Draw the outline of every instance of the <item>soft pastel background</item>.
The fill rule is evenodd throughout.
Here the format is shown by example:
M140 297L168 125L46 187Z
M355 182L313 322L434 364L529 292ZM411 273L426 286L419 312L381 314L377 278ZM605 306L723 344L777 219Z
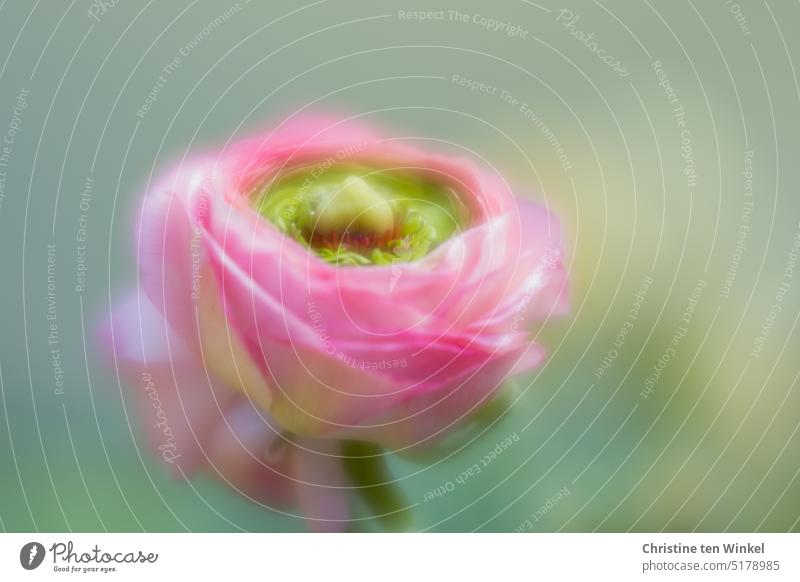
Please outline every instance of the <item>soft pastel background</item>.
M483 159L509 178L520 193L548 204L564 218L574 306L571 317L545 323L539 335L552 352L546 367L509 385L510 411L468 447L432 464L393 458L393 469L416 512L416 528L446 531L800 530L799 350L800 270L788 263L800 229L800 89L794 64L800 56L800 4L787 2L659 1L478 2L320 0L316 2L119 1L100 11L91 1L0 1L0 140L11 126L19 92L28 91L3 181L0 229L2 256L0 372L0 528L7 530L213 531L228 530L304 530L302 520L250 504L209 479L175 480L144 449L127 386L120 386L93 333L112 296L134 280L131 217L142 186L160 165L186 150L225 142L302 108L321 108L358 115L434 147ZM55 301L64 390L57 394L48 336L48 244L55 247ZM699 280L706 282L684 336L649 397L640 392L677 330ZM136 116L165 66L199 35L200 39L165 80L156 101L143 117ZM749 231L736 249L745 200L745 151L752 151L752 211ZM520 438L463 485L455 479L514 432ZM397 11L457 9L469 20L403 21ZM76 292L79 215L87 216L86 289ZM572 34L582 29L631 73L622 78ZM613 345L646 278L653 277L639 315L620 348ZM517 37L472 22L475 13L520 27ZM680 104L685 112L690 161L681 157L681 133L672 109ZM457 85L453 74L497 87L498 96ZM659 60L678 101L672 105L651 64ZM569 30L556 20L562 7L581 17ZM594 373L615 346L618 356L601 378ZM784 283L780 314L761 330ZM89 208L80 209L87 177L93 180ZM683 169L693 162L697 184L691 189ZM539 125L520 111L523 102L542 120ZM750 354L760 335L765 342L759 358ZM446 493L424 503L426 493L441 487ZM503 88L520 102L515 106L499 96ZM553 138L563 147L562 161L555 153Z

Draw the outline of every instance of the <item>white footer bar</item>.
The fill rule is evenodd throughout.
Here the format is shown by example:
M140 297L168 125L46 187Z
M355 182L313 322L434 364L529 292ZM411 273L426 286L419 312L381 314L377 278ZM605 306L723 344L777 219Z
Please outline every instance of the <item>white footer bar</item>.
M0 534L0 580L183 580L192 575L219 582L257 580L393 581L479 580L492 582L524 580L770 580L800 580L800 534L351 534L329 535L299 534L192 534Z

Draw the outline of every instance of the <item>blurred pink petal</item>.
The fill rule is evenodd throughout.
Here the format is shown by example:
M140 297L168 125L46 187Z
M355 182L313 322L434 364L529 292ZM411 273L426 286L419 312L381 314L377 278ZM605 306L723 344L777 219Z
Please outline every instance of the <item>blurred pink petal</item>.
M308 520L312 529L319 532L333 532L342 531L347 527L350 515L348 486L349 482L343 471L340 458L341 450L336 442L325 441L300 440L292 453L292 466L294 475L298 482L296 486L299 509Z

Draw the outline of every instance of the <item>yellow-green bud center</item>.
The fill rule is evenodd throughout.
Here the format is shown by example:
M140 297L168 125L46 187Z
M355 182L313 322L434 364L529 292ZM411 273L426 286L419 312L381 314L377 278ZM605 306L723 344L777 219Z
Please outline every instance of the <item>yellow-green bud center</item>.
M341 265L381 265L418 260L469 223L469 211L453 188L435 176L403 170L384 170L358 165L334 165L327 162L322 165L292 169L271 182L255 195L254 202L259 212L283 232L310 248L325 261Z
M394 214L391 202L379 192L374 189L363 179L357 176L348 176L341 187L332 191L318 201L316 209L316 218L313 225L313 231L323 236L335 233L346 233L369 234L382 237L390 234L394 228Z

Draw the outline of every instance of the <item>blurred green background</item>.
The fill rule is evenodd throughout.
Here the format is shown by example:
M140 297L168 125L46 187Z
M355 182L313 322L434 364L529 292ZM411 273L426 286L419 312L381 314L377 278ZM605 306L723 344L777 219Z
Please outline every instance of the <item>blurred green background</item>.
M793 61L800 57L799 4L778 2L606 1L403 2L321 0L313 3L225 1L118 2L5 0L0 3L0 133L12 143L0 144L0 239L3 266L0 367L0 527L6 530L213 531L303 531L303 521L246 502L211 480L174 481L144 448L129 399L97 345L93 331L114 296L134 281L132 217L143 183L175 155L249 133L302 108L319 108L358 115L433 147L482 159L507 177L517 191L549 205L563 218L572 288L572 314L544 324L538 335L552 354L543 369L509 383L510 410L470 446L432 465L392 458L393 469L415 510L415 529L446 531L751 531L800 531L800 461L798 363L800 180L800 89ZM61 381L53 371L48 300L56 301ZM475 477L456 479L510 435L513 441ZM155 102L142 109L165 67L184 52L180 64L165 75ZM434 11L427 21L409 19L413 11ZM77 238L85 227L85 258ZM90 178L89 206L81 203ZM53 264L48 295L48 256Z

